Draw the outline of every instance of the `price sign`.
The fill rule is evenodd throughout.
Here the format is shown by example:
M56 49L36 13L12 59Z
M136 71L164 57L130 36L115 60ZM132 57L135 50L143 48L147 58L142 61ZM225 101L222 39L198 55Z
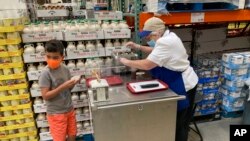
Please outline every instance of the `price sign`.
M205 13L191 13L191 23L200 23L205 21Z

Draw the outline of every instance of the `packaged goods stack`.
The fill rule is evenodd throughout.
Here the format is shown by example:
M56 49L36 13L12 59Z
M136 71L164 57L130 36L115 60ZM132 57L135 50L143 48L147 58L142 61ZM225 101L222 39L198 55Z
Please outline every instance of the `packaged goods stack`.
M0 12L5 15L5 17L1 17L0 22L0 141L37 141L37 131L34 120L29 91L28 90L28 84L26 80L26 75L24 71L24 65L22 57L22 51L20 43L21 43L20 31L22 31L24 27L24 23L28 22L27 18L28 19L26 11L22 9L20 10L4 10Z
M195 116L211 115L212 114L220 113L219 107L220 102L219 89L221 83L220 76L220 61L216 55L206 54L207 55L202 55L198 56L197 60L197 64L195 69L198 75L199 79L199 81L197 89L197 94L202 95L202 99L201 101L197 103L197 107L195 112Z
M250 52L244 52L240 53L227 53L223 54L222 60L222 64L223 64L222 70L224 77L223 85L222 86L220 92L222 93L223 99L222 110L223 108L224 115L228 115L228 113L240 111L244 110L244 100L246 95L243 93L241 91L245 81L249 76L249 74Z

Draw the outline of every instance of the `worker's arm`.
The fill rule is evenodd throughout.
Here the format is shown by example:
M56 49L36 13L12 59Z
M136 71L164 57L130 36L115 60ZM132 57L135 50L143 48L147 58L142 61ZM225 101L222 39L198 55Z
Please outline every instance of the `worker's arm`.
M128 42L125 46L132 49L136 50L140 50L145 53L148 54L150 54L152 52L153 48L147 46L143 46L135 43L133 42Z
M130 67L139 69L144 70L149 70L154 68L158 66L158 65L151 61L147 59L139 60L129 60L125 58L121 58L120 60L122 64L123 63L125 65Z
M45 87L41 87L41 91L43 99L47 100L51 99L55 97L63 91L69 89L70 89L76 84L75 80L69 80L67 81L56 88L52 90L50 90L50 88Z
M152 52L153 48L146 46L140 46L138 49L147 54L150 54Z

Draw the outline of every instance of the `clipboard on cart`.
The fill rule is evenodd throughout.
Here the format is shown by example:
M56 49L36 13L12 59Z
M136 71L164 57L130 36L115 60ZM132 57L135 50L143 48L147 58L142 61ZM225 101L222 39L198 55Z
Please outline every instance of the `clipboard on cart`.
M166 90L169 88L167 84L160 80L156 79L155 80L143 81L135 82L127 83L127 88L131 93L135 94L139 94L151 92Z

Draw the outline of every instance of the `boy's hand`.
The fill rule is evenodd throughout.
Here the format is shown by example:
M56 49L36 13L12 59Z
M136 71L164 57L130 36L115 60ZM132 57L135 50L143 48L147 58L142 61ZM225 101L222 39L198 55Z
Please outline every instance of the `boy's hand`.
M62 90L63 89L71 89L76 83L76 81L74 80L69 80L65 82L61 85Z

